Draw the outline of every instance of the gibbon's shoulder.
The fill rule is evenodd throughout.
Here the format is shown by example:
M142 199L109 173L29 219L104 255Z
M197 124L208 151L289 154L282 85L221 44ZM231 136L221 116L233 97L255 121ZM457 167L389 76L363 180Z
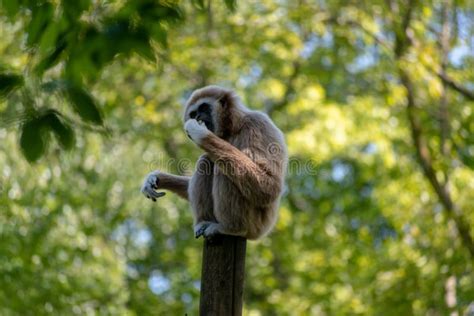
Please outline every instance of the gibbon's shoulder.
M249 130L258 131L260 135L267 139L269 141L277 142L283 144L285 143L283 134L279 128L275 125L271 119L267 114L260 111L248 111L242 120L242 130Z
M267 114L264 113L260 111L248 111L242 120L243 122L243 126L250 127L254 127L260 129L273 128L271 129L276 128L272 121Z

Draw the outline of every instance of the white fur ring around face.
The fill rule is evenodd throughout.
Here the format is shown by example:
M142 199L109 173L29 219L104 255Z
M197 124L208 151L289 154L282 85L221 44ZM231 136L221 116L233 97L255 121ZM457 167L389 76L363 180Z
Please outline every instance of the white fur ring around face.
M195 143L199 145L205 137L211 133L207 128L203 122L199 123L194 119L190 119L185 123L184 127L187 134Z

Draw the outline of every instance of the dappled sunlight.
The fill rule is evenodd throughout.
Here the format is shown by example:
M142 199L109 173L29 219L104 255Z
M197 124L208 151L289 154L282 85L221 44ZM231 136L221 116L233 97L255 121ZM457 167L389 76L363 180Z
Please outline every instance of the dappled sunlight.
M140 187L145 175L154 170L190 176L202 151L191 143L183 128L183 104L193 90L212 83L233 89L249 108L266 112L285 135L290 160L276 228L262 240L248 243L244 297L244 315L467 315L474 313L474 242L474 41L473 3L469 2L438 1L414 4L409 1L350 3L327 1L88 1L6 1L0 2L0 232L0 315L25 315L34 311L39 315L194 315L198 312L203 241L194 239L193 220L188 203L170 192L154 203L140 195Z

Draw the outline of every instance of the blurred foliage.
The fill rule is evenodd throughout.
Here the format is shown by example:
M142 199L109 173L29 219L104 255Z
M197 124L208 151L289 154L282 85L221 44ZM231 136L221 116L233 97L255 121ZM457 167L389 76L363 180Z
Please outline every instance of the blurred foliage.
M249 107L266 111L286 133L291 159L278 225L271 235L248 245L244 315L469 315L474 313L474 266L468 243L459 234L459 217L474 236L474 101L468 95L474 88L474 7L471 1L430 0L421 2L405 0L373 1L192 1L102 0L58 1L0 0L0 32L0 315L86 314L91 315L193 315L197 313L202 241L195 241L187 203L170 194L153 204L138 193L144 175L154 169L189 174L200 152L182 133L182 102L196 88L213 83L235 88ZM429 179L419 157L406 107L410 98L415 102L416 118L435 179ZM455 207L450 211L433 188L433 180L446 190ZM410 92L400 75L409 77Z
M23 136L31 134L29 130L32 126L48 128L37 113L53 107L47 98L59 92L71 104L73 109L84 122L102 126L102 120L98 106L87 92L85 86L97 80L104 66L121 56L126 57L135 53L151 62L155 62L154 45L167 46L167 29L182 19L182 13L175 1L136 0L115 2L83 0L73 1L36 1L3 0L1 6L2 12L6 18L5 22L13 26L16 21L21 20L20 30L26 35L21 47L28 60L21 69L6 69L6 73L0 73L0 95L7 95L15 89L21 87L22 98L17 99L13 98L13 102L22 103L26 117L33 117L30 122L23 124ZM36 161L43 155L47 144L47 138L38 141L36 137L22 137L21 147L29 161ZM63 120L61 129L73 136L73 129ZM63 113L56 109L56 115L60 117ZM56 103L64 103L61 97ZM69 135L67 143L71 144ZM42 146L34 144L42 142Z

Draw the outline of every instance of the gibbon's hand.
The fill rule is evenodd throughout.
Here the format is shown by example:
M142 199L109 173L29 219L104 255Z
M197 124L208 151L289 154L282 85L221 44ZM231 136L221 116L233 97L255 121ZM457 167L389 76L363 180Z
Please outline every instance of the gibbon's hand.
M141 192L148 198L150 199L154 202L159 198L165 195L167 193L163 192L157 192L160 172L158 171L154 171L150 173L145 177L143 184L141 188Z
M199 122L194 119L190 119L185 123L184 128L189 138L194 141L197 145L201 144L203 139L208 135L212 133L208 130L206 126L203 122Z

